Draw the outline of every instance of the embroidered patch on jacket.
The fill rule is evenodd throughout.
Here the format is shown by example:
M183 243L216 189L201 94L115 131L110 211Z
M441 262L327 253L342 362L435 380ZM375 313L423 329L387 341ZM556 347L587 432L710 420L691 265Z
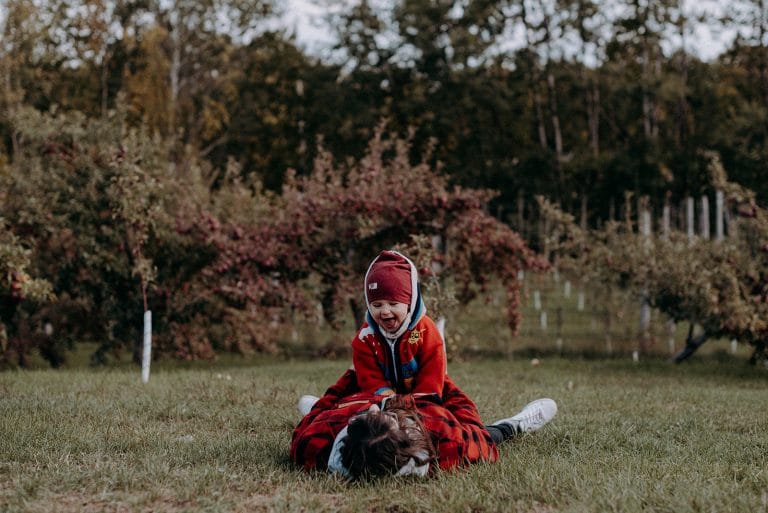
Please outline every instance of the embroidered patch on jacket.
M415 330L410 333L408 340L409 344L415 344L420 342L421 338L421 334L423 330Z

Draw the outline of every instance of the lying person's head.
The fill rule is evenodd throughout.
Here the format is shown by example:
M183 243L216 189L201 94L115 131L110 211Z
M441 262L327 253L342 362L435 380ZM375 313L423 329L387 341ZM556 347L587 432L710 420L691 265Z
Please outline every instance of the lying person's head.
M399 474L414 474L425 475L430 462L436 459L436 450L415 408L412 397L395 396L387 402L383 411L375 406L351 419L347 429L347 436L341 449L341 461L352 479Z

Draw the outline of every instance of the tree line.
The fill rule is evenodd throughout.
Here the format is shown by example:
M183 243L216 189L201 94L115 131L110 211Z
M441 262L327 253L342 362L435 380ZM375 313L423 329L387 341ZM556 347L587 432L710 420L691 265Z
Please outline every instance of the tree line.
M379 122L386 120L389 131L405 136L413 131L414 158L435 141L432 159L453 182L502 192L494 203L504 215L514 213L518 195L543 194L572 212L585 200L590 220L606 218L611 197L620 202L626 189L640 195L660 196L670 190L677 200L711 190L702 151L717 151L734 180L754 190L762 201L768 193L764 179L768 101L768 54L764 35L768 26L757 1L738 2L719 13L704 16L682 1L506 0L461 2L449 0L399 0L385 8L373 2L340 3L328 13L339 43L323 59L303 52L289 33L269 30L278 6L269 2L190 0L51 1L10 0L6 2L0 63L2 112L27 104L41 111L61 109L99 117L124 106L130 123L174 139L178 154L192 150L222 173L230 159L239 162L242 176L255 176L269 189L278 191L289 168L308 175L320 140L334 155L360 157ZM730 47L714 61L704 63L692 53L690 41L697 22L737 33ZM2 161L13 161L21 143L4 116L0 121ZM512 30L521 44L508 51Z

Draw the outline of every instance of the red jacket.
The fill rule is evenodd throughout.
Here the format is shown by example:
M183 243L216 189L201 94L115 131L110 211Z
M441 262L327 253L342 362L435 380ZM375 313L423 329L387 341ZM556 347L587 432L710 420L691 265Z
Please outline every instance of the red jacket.
M498 450L484 426L473 401L446 376L441 397L442 405L434 402L432 397L414 396L420 416L437 450L439 467L443 469L449 469L480 461L492 462L498 460ZM325 394L300 422L293 432L289 456L293 462L307 470L316 469L323 470L327 468L329 456L336 436L348 423L351 416L370 407L374 403L379 403L382 397L360 392L357 386L358 379L353 370L348 370Z
M352 356L360 390L375 395L390 395L394 393L431 394L442 396L446 369L446 359L444 342L433 320L426 315L421 315L421 318L392 345L369 322L365 322L352 342Z

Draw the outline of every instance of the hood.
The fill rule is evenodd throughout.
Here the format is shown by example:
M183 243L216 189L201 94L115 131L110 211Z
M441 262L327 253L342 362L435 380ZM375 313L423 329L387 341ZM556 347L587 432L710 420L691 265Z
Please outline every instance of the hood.
M366 301L366 321L387 339L391 340L395 340L401 336L405 331L411 330L426 313L426 309L420 291L418 276L418 271L414 263L400 252L394 251L383 251L372 261L367 270L365 276L363 293ZM371 271L377 263L388 262L394 262L398 261L407 263L410 273L411 292L410 297L409 312L403 324L396 333L389 333L380 328L374 320L371 311L366 288Z

